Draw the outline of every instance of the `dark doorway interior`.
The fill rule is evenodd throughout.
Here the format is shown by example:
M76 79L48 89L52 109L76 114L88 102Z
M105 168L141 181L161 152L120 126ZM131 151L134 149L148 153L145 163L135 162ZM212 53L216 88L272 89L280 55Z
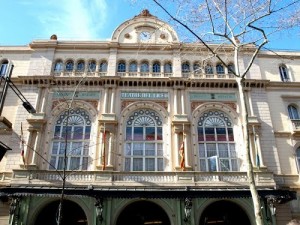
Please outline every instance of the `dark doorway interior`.
M229 201L219 201L214 203L213 203L206 208L201 216L200 223L199 225L248 225L252 225L251 224L248 217L244 211L236 204Z
M63 205L63 215L62 224L60 225L87 225L87 219L85 214L81 207L77 204L73 202L68 200L64 200ZM60 201L54 201L43 208L37 218L35 225L57 225L56 221L59 202Z
M117 223L117 225L166 225L170 225L170 222L168 217L164 210L161 207L154 203L146 201L139 201L134 203L133 203L126 207L122 212L118 218Z

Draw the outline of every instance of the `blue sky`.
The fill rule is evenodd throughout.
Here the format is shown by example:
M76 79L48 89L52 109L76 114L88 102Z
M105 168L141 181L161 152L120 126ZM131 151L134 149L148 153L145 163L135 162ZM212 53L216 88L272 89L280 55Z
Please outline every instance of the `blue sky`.
M41 39L49 39L52 34L56 34L59 40L106 40L110 38L112 33L118 25L140 13L143 8L148 8L152 14L166 21L168 20L167 16L149 0L53 0L1 0L1 16L0 25L2 28L0 34L0 45L28 45L32 40ZM295 49L300 50L299 34L295 35L292 33L277 35L271 38L269 47L279 49Z

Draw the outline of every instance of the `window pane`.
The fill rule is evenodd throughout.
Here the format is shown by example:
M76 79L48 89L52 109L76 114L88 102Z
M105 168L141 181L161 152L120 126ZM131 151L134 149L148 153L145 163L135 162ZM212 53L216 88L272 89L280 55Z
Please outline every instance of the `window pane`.
M131 159L129 158L125 158L125 169L124 167L125 171L130 171Z
M229 156L228 150L227 147L228 147L227 144L218 144L219 156L222 157L228 158Z
M163 140L163 136L162 127L157 127L157 140Z
M60 135L60 128L62 127L58 126L55 126L54 137L54 139L58 139L61 138Z
M146 143L145 146L145 155L148 156L155 156L155 143Z
M126 140L132 140L132 127L126 127Z
M71 135L72 127L69 126L67 127L64 126L62 130L62 137L63 139L68 138L66 139L71 139ZM67 138L66 136L67 134Z
M143 140L143 127L134 127L134 139L135 141L139 141Z
M146 127L146 140L155 140L155 127Z
M212 157L208 158L208 161L209 171L217 171L217 157Z
M215 141L215 133L214 128L205 128L205 133L206 141Z
M133 155L137 155L142 156L143 154L143 143L133 143Z
M126 156L130 156L131 154L131 143L127 143L125 146L125 154Z
M207 157L216 156L217 154L216 148L216 144L206 144L207 150Z
M228 140L230 141L234 141L233 129L231 128L227 128L228 136Z
M235 144L229 144L230 152L231 157L235 158L236 157L237 157L235 148Z
M155 159L153 158L149 158L151 159L147 158L145 160L145 170L148 171L155 171Z
M157 161L157 168L158 166L157 170L159 171L163 171L164 170L164 166L163 159L162 158L158 158Z
M70 154L71 155L81 155L82 149L82 143L80 142L75 142L73 143L72 144L72 148Z
M220 159L220 163L221 171L230 171L230 167L229 160L227 159Z
M83 127L74 127L73 139L83 139Z
M202 157L206 157L205 152L205 145L203 144L199 144L199 156Z
M58 159L58 163L57 168L59 170L63 170L63 157L59 157Z
M59 143L57 142L53 142L52 150L52 154L57 154L58 153Z
M217 136L217 141L227 141L226 134L226 129L224 128L216 128Z
M133 161L133 171L142 171L143 169L143 159L141 158L134 158Z
M52 156L50 160L49 170L50 168L50 170L54 170L56 166L56 157L54 156Z
M83 157L83 161L81 167L82 170L87 170L89 162L88 164L88 157Z
M83 148L83 155L87 156L89 153L89 142L85 142Z
M85 129L85 139L90 139L91 127L92 126L86 126Z
M157 156L163 156L163 144L161 143L157 143Z
M232 159L231 162L231 168L232 166L231 170L234 171L238 171L238 163L237 159Z
M207 171L206 164L206 160L204 159L200 159L200 171Z
M70 164L69 169L72 170L79 170L80 166L80 158L78 157L71 157L70 160Z
M203 128L204 127L198 127L198 141L204 141Z

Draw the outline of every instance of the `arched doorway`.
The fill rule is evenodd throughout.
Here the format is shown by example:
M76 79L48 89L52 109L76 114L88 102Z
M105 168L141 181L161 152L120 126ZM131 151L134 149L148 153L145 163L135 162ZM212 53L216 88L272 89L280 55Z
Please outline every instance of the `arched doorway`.
M170 225L170 222L168 217L164 210L161 207L154 203L147 201L139 201L131 204L126 207L119 216L117 220L117 224L115 225L129 225L127 224L134 225Z
M63 205L63 211L62 224L60 225L87 225L87 219L85 214L81 207L77 204L73 202L68 200L64 200ZM54 201L49 204L42 209L38 216L36 220L35 225L57 225L56 221L59 203L59 201Z
M251 225L249 218L240 206L232 202L228 201L225 201L221 200L223 201L218 201L213 203L206 208L202 213L199 225L242 225L240 224L247 225Z

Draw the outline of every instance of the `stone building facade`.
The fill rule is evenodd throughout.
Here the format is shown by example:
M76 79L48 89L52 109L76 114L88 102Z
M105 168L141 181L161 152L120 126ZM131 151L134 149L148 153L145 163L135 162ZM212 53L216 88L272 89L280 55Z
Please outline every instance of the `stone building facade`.
M58 219L58 206L64 190L64 197L62 215L63 224L105 224L109 225L134 224L193 224L197 225L214 224L232 224L255 225L255 220L246 172L246 161L245 142L242 130L241 103L235 76L214 57L209 57L206 49L199 43L181 43L175 31L171 26L144 10L141 14L121 24L114 32L110 41L61 41L54 35L48 40L34 40L27 46L0 46L1 91L12 64L14 65L10 79L35 109L36 113L29 114L22 106L22 102L12 89L8 88L0 121L0 141L12 149L7 151L0 164L0 224L26 224L30 225L55 224ZM300 119L299 115L300 97L300 52L275 52L261 51L250 70L244 83L244 87L249 115L250 147L256 183L262 206L262 214L265 224L285 225L291 218L300 218L298 201L299 183L298 167L300 162ZM238 62L240 68L245 68L255 47L249 46L242 51L243 59ZM224 46L223 51L227 56L227 66L233 69L234 63L231 46Z

